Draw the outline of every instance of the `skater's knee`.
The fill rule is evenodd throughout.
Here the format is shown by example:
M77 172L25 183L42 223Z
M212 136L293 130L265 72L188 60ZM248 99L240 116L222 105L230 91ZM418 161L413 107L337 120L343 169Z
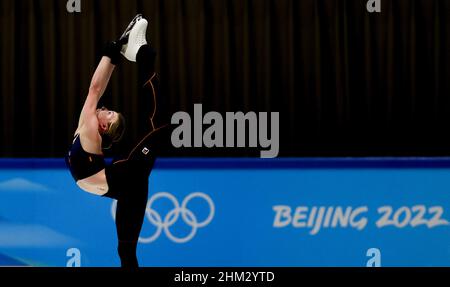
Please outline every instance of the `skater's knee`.
M118 247L118 251L121 262L121 266L124 268L137 268L139 267L136 254L137 245L137 241L125 241L119 240Z

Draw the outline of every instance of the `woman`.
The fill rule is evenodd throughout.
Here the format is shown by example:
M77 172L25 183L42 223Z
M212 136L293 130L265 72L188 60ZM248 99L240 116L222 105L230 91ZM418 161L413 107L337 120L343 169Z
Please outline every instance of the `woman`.
M145 213L148 196L148 179L155 160L155 155L164 150L168 139L168 121L159 107L161 103L157 98L157 83L158 77L154 70L156 52L147 44L146 37L147 22L141 15L137 15L130 24L118 41L110 43L106 48L103 56L93 76L86 101L81 112L79 122L70 151L66 157L66 162L78 186L85 191L97 195L117 199L116 226L118 238L118 251L121 261L121 267L138 268L136 253L137 244ZM120 113L103 108L97 109L98 103L106 88L112 73L120 58L120 54L124 55L127 59L138 64L139 74L140 95L142 103L140 107L148 117L147 132L128 153L123 159L113 161L112 165L106 165L102 149L120 140L124 133L125 128L124 118Z

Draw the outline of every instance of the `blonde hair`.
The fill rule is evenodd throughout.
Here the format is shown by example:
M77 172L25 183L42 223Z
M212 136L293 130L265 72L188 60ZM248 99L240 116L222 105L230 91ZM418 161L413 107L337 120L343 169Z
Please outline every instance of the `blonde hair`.
M121 113L117 113L117 120L113 122L110 124L108 129L102 136L102 142L103 148L107 149L111 148L112 144L115 143L119 142L122 138L125 132L125 119Z

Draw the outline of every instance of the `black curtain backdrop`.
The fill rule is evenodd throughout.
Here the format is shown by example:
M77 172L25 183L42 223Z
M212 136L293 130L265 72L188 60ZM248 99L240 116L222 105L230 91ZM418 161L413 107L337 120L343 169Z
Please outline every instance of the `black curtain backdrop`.
M148 38L159 52L157 68L161 75L161 88L173 111L181 110L192 111L194 103L202 103L204 111L280 112L280 156L450 156L450 141L447 136L450 130L450 0L382 0L382 13L368 14L365 0L154 0L149 1L125 0L81 0L82 13L67 13L65 0L1 0L0 5L0 82L0 137L0 157L62 157L71 141L92 75L99 60L104 44L120 35L132 17L139 11L149 19ZM103 99L104 104L123 113L128 121L130 134L135 133L139 101L137 100L136 67L125 60L116 69ZM213 150L212 155L220 156L226 154L223 150Z

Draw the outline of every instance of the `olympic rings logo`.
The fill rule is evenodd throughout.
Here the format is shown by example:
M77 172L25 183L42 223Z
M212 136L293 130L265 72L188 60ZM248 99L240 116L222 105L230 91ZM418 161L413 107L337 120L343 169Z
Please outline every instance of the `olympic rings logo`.
M171 194L167 192L161 192L153 195L147 203L146 212L145 216L150 223L156 227L156 230L154 234L148 237L139 237L139 242L144 243L150 243L156 240L161 234L163 230L169 239L176 243L185 243L192 239L195 235L198 229L206 226L212 221L215 211L215 207L211 198L206 194L200 192L196 192L189 195L182 201L181 206L176 198ZM187 208L188 203L195 198L200 198L205 200L209 206L209 214L206 219L201 222L199 222L196 216L191 210ZM183 221L192 228L188 235L180 238L172 234L169 228L176 223L180 217L180 214ZM158 200L164 198L169 199L175 207L165 215L164 220L158 212L152 208L153 204ZM114 220L115 220L115 213L117 206L117 201L114 200L111 207L111 213Z

